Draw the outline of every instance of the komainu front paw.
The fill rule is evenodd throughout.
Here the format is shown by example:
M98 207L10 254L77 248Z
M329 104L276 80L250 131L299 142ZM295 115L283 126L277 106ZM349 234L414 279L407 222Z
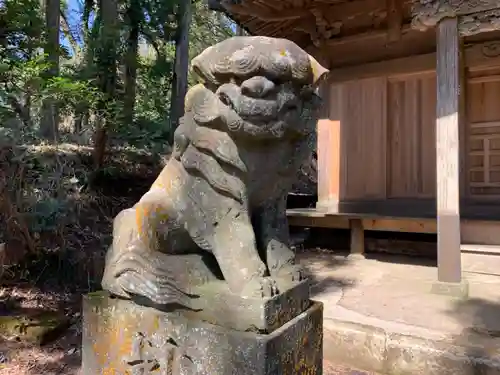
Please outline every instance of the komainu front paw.
M242 291L242 296L248 297L261 298L270 298L274 296L279 293L279 291L275 280L269 277L263 277L259 278L255 278L249 281L245 286Z

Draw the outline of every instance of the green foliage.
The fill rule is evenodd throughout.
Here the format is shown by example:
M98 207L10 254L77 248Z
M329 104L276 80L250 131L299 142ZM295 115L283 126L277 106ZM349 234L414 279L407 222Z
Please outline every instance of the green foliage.
M67 16L69 2L62 0L60 6L63 35L65 39L72 38L72 44L67 42L60 46L60 72L56 77L44 76L49 66L47 55L43 53L46 31L43 4L40 0L4 0L0 6L0 26L5 32L0 37L0 120L3 124L17 118L26 130L34 131L39 127L41 104L47 97L56 102L62 122L81 121L77 124L59 130L64 134L68 132L95 128L97 119L105 119L107 126L113 128L113 137L140 146L141 142L149 146L156 142L164 145L169 132L169 113L175 50L176 28L176 14L180 0L105 0L101 3L91 0L82 1L83 8L80 14L82 25L66 24L67 20L76 18ZM203 0L192 0L193 14L190 30L190 58L194 57L207 47L233 35L230 21L219 14L209 11ZM135 22L139 27L139 43L135 84L135 104L132 123L123 123L127 45L130 27ZM117 54L106 54L110 47L109 42L102 30L100 4L115 1L118 10L117 31L119 43L112 44ZM117 73L112 97L107 97L103 89L101 79L115 63L109 59L116 60ZM194 78L190 75L189 84L195 83ZM81 123L82 115L85 121Z
M0 42L2 49L1 53L3 57L9 57L15 59L27 60L32 57L33 52L38 48L42 46L44 31L44 27L43 14L40 0L4 0L0 6L0 19L2 24L3 34Z
M232 26L232 22L222 14L210 11L205 1L196 1L193 6L193 18L190 30L190 57L193 58L209 46L210 46L235 35L231 27Z
M169 114L175 53L178 12L180 0L82 0L83 9L76 16L81 18L81 24L75 24L75 13L69 18L68 1L62 0L60 4L62 43L56 51L59 56L59 64L56 74L47 74L53 66L54 49L47 44L46 12L54 10L44 9L44 2L37 0L2 0L0 4L0 109L0 136L3 146L7 143L35 143L44 103L48 98L56 106L61 123L66 124L58 130L63 140L80 141L82 133L92 134L104 121L114 144L141 148L160 153L166 152L169 130ZM55 178L64 180L64 176L45 173L46 166L26 161L26 167L41 175L33 182L37 187L31 187L28 194L20 198L26 202L26 219L35 233L54 230L60 217L68 212L68 203L57 194L36 198L39 191L54 185ZM189 40L191 58L209 46L233 35L230 20L209 10L203 0L193 0ZM138 26L137 70L134 76L135 102L132 123L125 123L123 116L131 47L131 29ZM103 12L114 8L117 12L115 29L104 29ZM107 75L116 77L109 82ZM189 84L195 83L190 75ZM79 175L79 181L86 178ZM115 67L117 72L109 71Z
M62 113L70 114L75 107L84 103L89 108L95 110L98 102L102 96L102 95L92 83L88 81L73 79L70 77L59 76L49 79L46 83L44 94L44 96L49 96L57 101L59 109Z
M65 215L65 202L56 198L50 197L40 201L37 201L34 205L30 207L31 209L26 216L29 222L31 230L37 233L47 231L52 231L58 229L58 220L60 220L61 215Z
M171 74L173 63L173 59L161 59L161 60L145 57L139 59L140 63L137 81L136 114L138 128L153 127L155 123L157 129L165 128L168 124L167 110L169 107L171 83Z
M177 34L177 23L180 0L82 0L79 13L70 12L67 0L60 0L61 44L57 47L49 46L45 12L53 12L54 8L46 9L42 0L0 0L0 147L14 143L18 146L39 143L39 130L48 99L57 108L60 136L63 141L90 143L96 129L105 124L114 145L135 147L163 154L167 151L170 132L169 114ZM68 202L56 193L38 197L40 191L48 191L47 186L57 185L68 176L49 174L46 164L23 160L24 166L41 177L33 179L32 186L23 189L26 194L18 198L24 201L26 219L34 232L53 231L59 218L69 212ZM203 0L192 0L192 20L189 37L191 58L210 46L233 35L230 20L209 10ZM134 54L131 36L134 28L137 32L136 71L133 76L135 100L132 122L124 120L128 71ZM112 28L103 24L107 11L116 11ZM19 192L19 185L10 190ZM190 75L189 84L196 82ZM85 180L85 176L78 176L79 181Z
M161 157L169 151L169 114L177 34L179 5L182 0L79 0L82 9L70 9L71 1L59 0L61 38L59 46L54 46L49 37L55 34L46 25L47 19L55 19L56 6L45 9L46 0L0 0L0 173L0 218L0 244L15 239L31 256L20 267L23 275L37 275L38 279L42 272L55 274L60 279L66 273L71 284L90 280L102 270L100 250L110 244L110 220L120 209L131 206L151 183L161 167ZM189 53L191 58L209 46L233 35L229 19L208 10L204 0L191 0L193 13L189 39ZM96 171L92 149L88 145L96 142L97 129L107 129L108 146L105 167ZM40 143L42 131L56 123L58 118L59 144ZM106 196L96 183L104 170L103 185L110 184L112 193ZM132 115L125 116L126 103L134 103ZM130 185L108 181L122 181L128 173ZM114 192L121 187L130 197ZM190 75L189 84L196 82Z
M0 60L0 74L2 78L2 83L10 84L16 87L22 86L24 84L39 84L44 83L41 74L48 68L48 64L45 60L44 56L39 55L27 60L5 57Z
M0 59L0 120L7 120L18 115L16 112L16 104L22 106L23 97L30 92L30 104L34 110L43 94L44 81L42 75L48 66L43 56L35 56L28 60L9 56L9 54L4 54Z

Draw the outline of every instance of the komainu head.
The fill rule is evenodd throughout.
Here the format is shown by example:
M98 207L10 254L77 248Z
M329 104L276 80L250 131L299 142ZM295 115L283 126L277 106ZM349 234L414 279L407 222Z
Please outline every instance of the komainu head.
M267 189L282 193L291 181L283 176L296 176L300 164L309 158L310 151L308 141L315 131L321 101L317 93L317 89L327 70L292 41L257 36L230 38L207 49L192 61L192 68L201 79L201 83L190 89L185 99L185 114L175 132L173 157L188 171L205 177L212 187L242 202L246 200L245 190L251 197L257 190L264 196ZM267 174L278 180L271 186L262 186L262 177ZM263 166L265 158L273 159L273 163ZM232 167L230 175L226 171L228 166Z
M207 49L192 61L192 69L201 78L202 84L191 89L186 98L186 112L192 112L197 122L211 124L218 121L225 124L229 132L236 136L257 139L271 139L302 136L314 131L320 100L316 93L318 86L327 71L314 59L293 42L283 39L256 36L230 38Z

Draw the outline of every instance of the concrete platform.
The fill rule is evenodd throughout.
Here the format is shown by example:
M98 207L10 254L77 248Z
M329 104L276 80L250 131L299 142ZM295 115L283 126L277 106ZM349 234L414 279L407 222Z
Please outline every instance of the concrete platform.
M314 298L324 303L324 359L330 361L389 375L459 375L500 374L500 256L498 251L470 248L463 255L464 274L470 285L470 296L468 300L461 300L429 293L438 274L434 264L413 258L380 255L371 259L355 260L328 251L310 250L298 253L298 258L314 280Z

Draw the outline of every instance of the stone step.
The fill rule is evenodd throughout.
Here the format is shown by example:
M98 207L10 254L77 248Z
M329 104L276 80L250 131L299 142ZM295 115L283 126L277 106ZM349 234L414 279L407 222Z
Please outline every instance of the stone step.
M360 322L328 318L324 319L324 360L388 375L468 375L477 374L500 375L500 338L473 333L453 339L447 338L436 332L420 335L416 335L399 333L386 327L364 324Z

